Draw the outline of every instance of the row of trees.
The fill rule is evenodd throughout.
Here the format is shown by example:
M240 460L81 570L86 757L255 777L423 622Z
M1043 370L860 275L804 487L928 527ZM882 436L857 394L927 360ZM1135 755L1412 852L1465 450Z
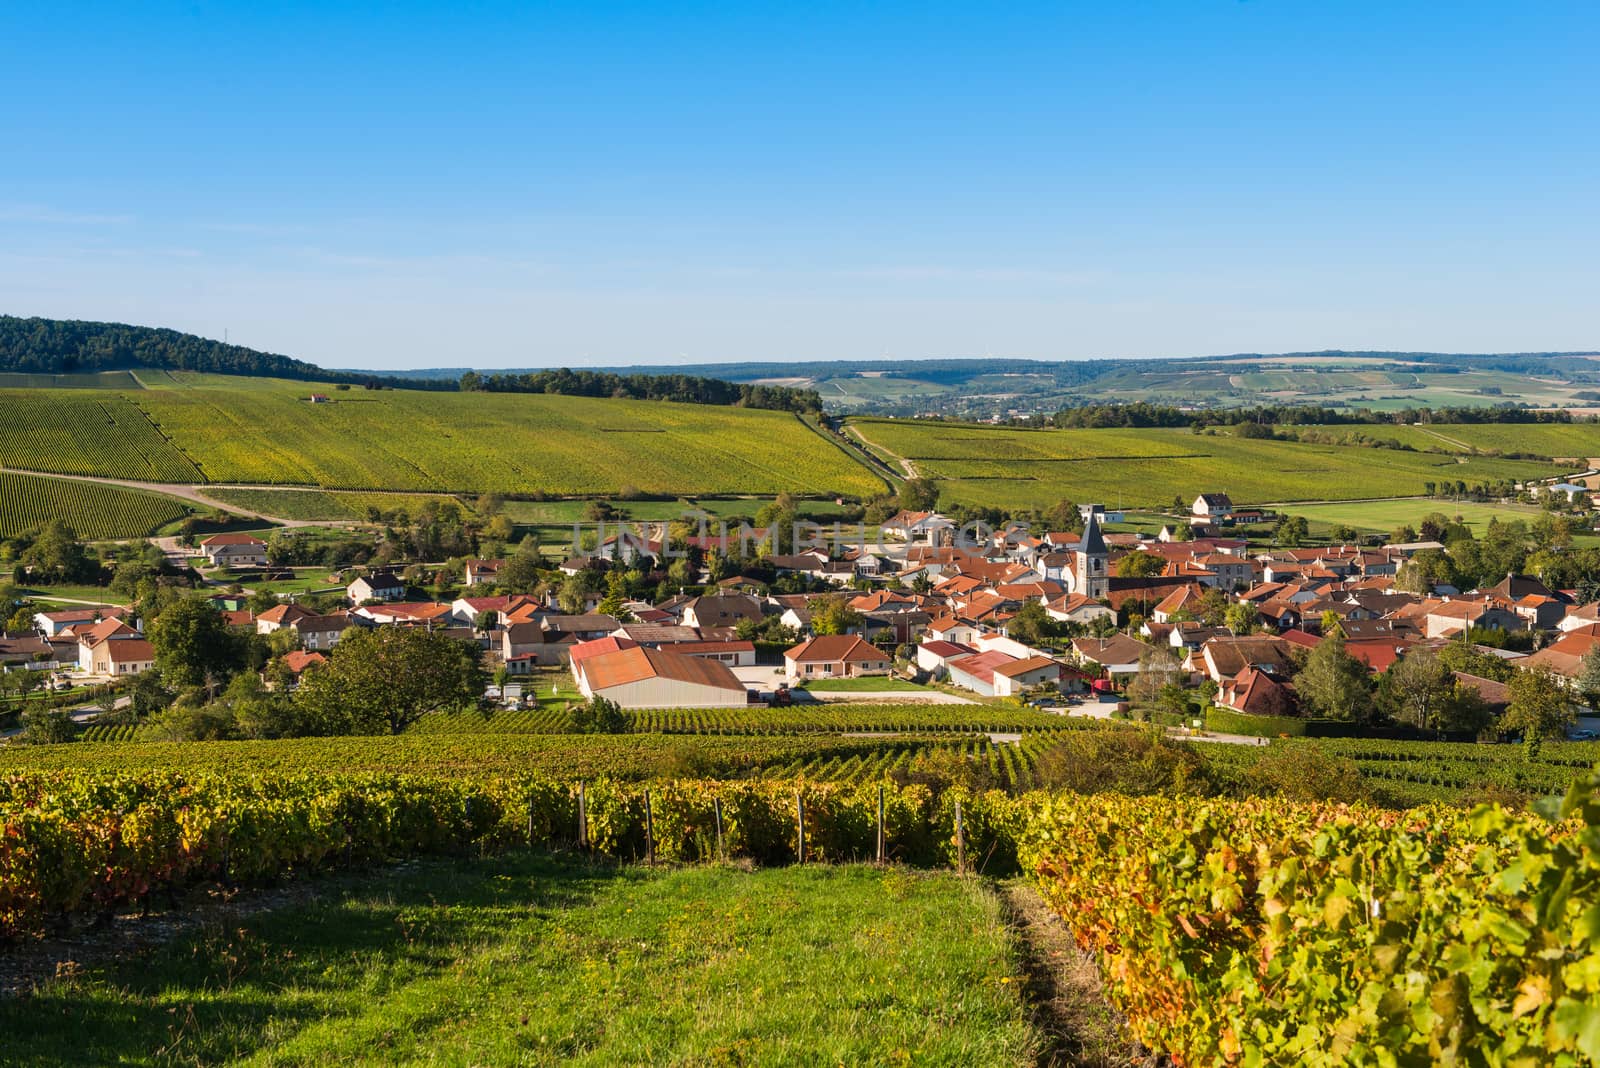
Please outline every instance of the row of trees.
M469 371L458 382L462 391L535 393L668 401L802 412L821 412L821 396L814 390L727 381L681 374L622 374L566 368L525 373L481 374Z

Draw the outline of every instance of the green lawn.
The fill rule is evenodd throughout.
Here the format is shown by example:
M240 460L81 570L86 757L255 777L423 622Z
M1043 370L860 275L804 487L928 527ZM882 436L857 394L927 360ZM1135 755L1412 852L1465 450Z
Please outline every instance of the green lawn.
M76 585L55 585L51 586L28 587L19 589L18 596L37 601L88 601L100 604L120 605L126 603L127 598L115 593L107 587Z
M871 692L925 690L929 688L910 681L884 676L864 676L866 677L813 679L805 682L802 688L816 692Z
M721 1064L879 1064L1020 1065L1032 1063L1042 1041L1027 1021L1018 952L994 894L984 883L955 876L857 867L796 867L748 872L722 867L654 871L524 853L494 860L414 863L401 873L321 883L314 900L208 927L144 956L49 982L32 996L0 1000L6 1064L387 1064L504 1065Z

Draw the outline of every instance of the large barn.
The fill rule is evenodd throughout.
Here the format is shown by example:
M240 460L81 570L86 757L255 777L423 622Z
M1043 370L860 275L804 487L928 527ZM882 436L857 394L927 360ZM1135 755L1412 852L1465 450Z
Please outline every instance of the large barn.
M587 697L602 696L625 708L684 708L743 707L748 701L746 688L725 664L709 659L639 646L578 658L573 661L573 672L580 691Z

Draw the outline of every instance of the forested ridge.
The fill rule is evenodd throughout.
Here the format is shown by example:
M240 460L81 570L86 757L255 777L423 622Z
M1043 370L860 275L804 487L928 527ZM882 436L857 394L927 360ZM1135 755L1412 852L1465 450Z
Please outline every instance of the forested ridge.
M208 339L171 329L102 322L0 316L0 372L67 374L144 368L269 377L371 386L399 386L429 390L455 389L455 382L412 380L367 372L329 371L305 361Z

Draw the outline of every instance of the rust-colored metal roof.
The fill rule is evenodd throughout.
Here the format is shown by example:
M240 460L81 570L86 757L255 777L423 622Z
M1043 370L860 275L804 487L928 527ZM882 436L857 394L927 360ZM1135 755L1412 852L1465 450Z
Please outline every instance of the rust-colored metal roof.
M591 689L598 691L642 681L659 678L728 690L744 691L744 686L727 666L719 662L640 646L594 656L583 662L583 673Z

